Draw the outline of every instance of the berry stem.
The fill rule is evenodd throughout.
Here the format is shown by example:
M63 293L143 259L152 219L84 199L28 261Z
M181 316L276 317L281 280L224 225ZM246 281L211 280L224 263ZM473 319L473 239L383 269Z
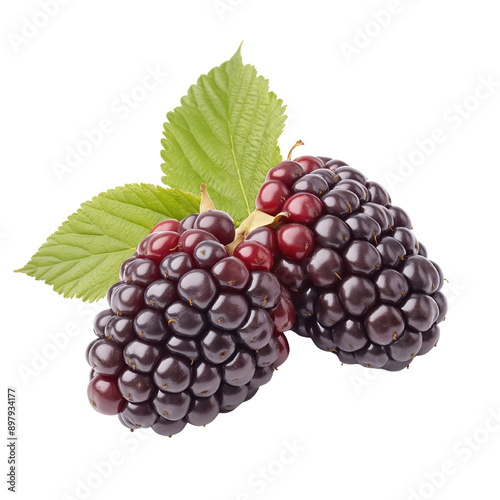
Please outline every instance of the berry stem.
M245 240L246 236L252 231L257 228L278 223L282 217L289 214L284 212L280 213L275 216L272 216L258 209L252 212L247 219L244 220L237 230L234 241L228 245L226 247L230 255L233 255L234 251L238 244Z
M304 145L304 142L301 140L300 140L295 143L295 144L290 150L288 154L287 160L291 160L292 158L292 153L295 148L299 146Z
M216 209L208 193L207 189L207 185L204 183L202 184L201 185L201 192L200 213L202 213L211 210L212 210Z
M286 212L282 212L274 216L272 216L260 210L256 209L242 222L236 232L235 239L229 244L226 247L230 255L233 255L234 251L238 244L245 240L246 236L252 231L257 228L265 226L273 226L274 229L280 223L282 216L289 216L290 214ZM200 213L202 213L216 209L208 193L206 184L204 183L200 185L201 192Z

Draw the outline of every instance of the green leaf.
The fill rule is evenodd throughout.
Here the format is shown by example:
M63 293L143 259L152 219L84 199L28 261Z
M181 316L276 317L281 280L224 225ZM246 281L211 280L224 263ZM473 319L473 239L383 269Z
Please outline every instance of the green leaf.
M162 157L164 161L161 168L166 175L161 179L166 185L197 193L201 183L205 182L216 207L227 212L238 222L242 221L255 209L255 199L269 169L282 160L277 143L283 129L285 120L283 103L269 90L268 81L257 74L255 67L243 64L240 51L241 47L232 58L199 78L198 82L189 89L187 96L182 98L180 107L167 114L168 122L164 124L164 133Z
M55 291L67 297L75 297L90 301L94 301L104 297L109 287L119 280L119 270L122 262L133 255L139 243L159 221L169 218L181 219L190 214L199 210L200 199L193 194L174 189L167 189L148 184L129 184L102 193L82 205L77 212L70 216L55 233L51 235L27 264L16 272L21 272L52 285Z

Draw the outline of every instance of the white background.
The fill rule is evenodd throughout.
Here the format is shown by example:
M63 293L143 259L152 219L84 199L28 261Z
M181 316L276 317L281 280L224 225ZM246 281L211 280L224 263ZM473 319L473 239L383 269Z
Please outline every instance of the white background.
M440 0L277 1L255 0L189 1L147 0L68 1L42 27L27 26L32 21L44 24L40 1L2 2L1 11L1 240L2 368L4 384L18 389L19 447L18 499L187 498L213 500L328 498L389 500L499 498L500 430L498 291L498 186L500 113L499 8L493 0ZM22 266L51 232L84 201L104 190L129 182L160 182L160 140L164 118L199 75L229 58L244 39L243 56L270 80L271 88L288 104L289 122L279 144L284 152L299 138L307 142L300 152L340 157L390 188L394 204L403 205L411 215L416 233L450 280L446 290L451 306L438 348L414 362L409 370L394 374L341 365L336 358L316 349L310 341L290 334L291 358L255 399L204 428L190 427L170 440L147 432L130 434L115 418L98 415L88 404L86 390L88 371L83 352L93 336L91 325L94 307L61 298L42 283L11 271ZM52 167L106 117L114 127L78 166L58 178ZM150 67L168 73L153 90L137 90ZM143 100L125 108L119 101L132 92ZM96 464L112 460L115 464L96 473ZM482 79L495 82L489 92L480 83ZM427 154L418 153L417 141L426 145ZM285 443L296 448L295 455L285 451ZM441 137L440 144L429 143L434 134ZM63 347L53 349L57 333ZM33 370L29 377L20 373L26 367ZM0 459L6 465L6 447Z

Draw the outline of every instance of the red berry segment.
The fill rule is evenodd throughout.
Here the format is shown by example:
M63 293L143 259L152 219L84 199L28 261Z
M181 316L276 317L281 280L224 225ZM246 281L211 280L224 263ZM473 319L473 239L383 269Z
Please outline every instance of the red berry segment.
M282 294L279 302L276 308L272 311L271 316L274 326L274 330L277 332L284 332L292 328L294 324L295 320L295 310L292 302L290 298L284 294Z
M302 260L309 255L314 250L315 242L314 235L308 227L298 224L287 224L278 229L277 233L278 245L281 252L284 256L297 261Z
M286 337L283 333L277 333L275 336L278 342L279 348L279 353L277 359L273 363L273 367L277 368L285 362L289 355L290 349L288 341Z
M308 174L320 168L324 168L325 164L320 158L312 156L302 156L295 159L294 161L300 164L304 170L305 173Z
M265 212L271 215L277 215L280 211L283 204L291 194L289 189L286 185L279 181L271 180L264 183L260 189L256 201L256 208Z
M266 177L266 181L274 180L282 182L286 187L291 188L296 180L306 174L301 164L295 161L286 160L269 170L269 171Z
M128 402L123 398L118 386L117 379L114 377L99 374L90 381L88 388L88 397L90 402L94 409L100 413L107 415L114 415L118 414L124 410Z
M154 226L154 227L151 231L151 233L157 232L161 232L170 231L176 232L178 231L180 222L174 219L168 219L160 222Z
M275 231L268 227L260 227L250 232L246 238L246 241L255 241L265 246L271 253L274 259L278 254L279 252L277 240Z
M288 221L304 224L309 224L319 217L323 212L323 206L320 200L315 196L309 193L298 193L290 197L282 207L282 211L290 214L287 217Z
M156 263L160 263L163 258L176 250L179 242L179 235L171 230L166 232L156 232L149 235L140 243L137 249L137 255L142 258L147 258Z
M249 271L270 271L273 266L273 258L271 252L261 243L254 241L244 241L238 245L234 251L234 257L238 258L242 262L243 262Z

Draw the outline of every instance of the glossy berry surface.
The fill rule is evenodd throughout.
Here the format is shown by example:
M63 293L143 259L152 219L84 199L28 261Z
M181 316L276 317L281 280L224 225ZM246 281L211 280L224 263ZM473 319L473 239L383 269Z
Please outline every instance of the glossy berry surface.
M226 245L232 242L235 236L235 227L232 218L227 214L219 210L209 210L198 215L194 224L194 228L207 231L216 237L216 238L221 244Z
M290 190L283 182L276 180L268 180L262 186L256 200L256 208L265 212L271 215L277 215L279 212L283 203L287 200L290 195Z
M290 224L285 224L277 230L277 236L279 251L286 257L295 261L301 261L307 257L314 250L315 242L314 235L310 229L303 225L295 223Z
M266 181L278 181L282 183L290 189L296 181L305 174L305 171L301 164L295 161L285 160L279 164L269 170L266 177Z
M234 252L234 256L241 260L250 271L270 271L273 266L273 259L271 251L262 244L256 241L249 240L241 243L237 246Z
M273 259L279 254L278 244L275 231L268 227L260 227L253 230L249 233L245 239L247 241L255 241L262 244L270 251Z
M147 258L154 262L159 263L167 255L173 252L177 249L179 238L178 233L171 231L154 232L147 236L139 245L137 249L137 255L143 258Z
M265 244L257 241L243 241L231 257L225 246L235 236L234 223L228 215L215 209L195 214L180 222L169 220L160 222L139 246L136 254L122 264L119 282L111 287L108 296L110 308L98 314L94 322L95 339L89 345L85 356L92 369L88 392L90 402L97 411L108 415L119 414L119 421L129 429L152 428L157 434L170 436L182 431L187 424L205 426L220 414L232 411L255 394L258 389L270 381L275 371L274 363L283 363L288 354L288 345L282 332L293 324L294 312L288 292L283 292L280 282L270 271L274 264L273 256ZM272 242L276 235L264 232L264 242Z
M287 218L289 222L294 222L303 224L307 224L311 223L321 215L323 211L323 206L320 200L312 194L307 192L298 192L288 199L282 206L282 211L288 213Z
M94 409L100 413L107 415L115 415L121 413L125 408L127 403L122 396L118 386L117 379L114 377L98 374L97 376L93 377L88 386L88 395L89 401Z
M325 166L324 162L320 158L313 156L302 156L294 159L294 161L300 164L304 170L305 173L308 174L312 172Z
M428 353L440 337L439 326L447 311L446 297L440 292L444 278L439 266L427 258L427 251L414 234L409 216L404 210L393 205L390 196L379 183L368 181L363 173L339 160L309 156L302 156L292 161L283 162L270 170L257 200L265 200L260 208L272 207L272 214L286 212L285 216L271 228L256 231L248 237L268 245L274 260L272 272L288 292L296 315L293 330L301 336L310 337L319 348L336 354L343 363L398 371L410 364L416 356ZM271 181L280 182L290 190L290 196L272 195ZM285 298L274 314L279 329Z
M168 219L162 221L155 225L153 229L152 228L151 233L156 232L160 232L169 231L178 232L180 222L178 220L174 219Z

